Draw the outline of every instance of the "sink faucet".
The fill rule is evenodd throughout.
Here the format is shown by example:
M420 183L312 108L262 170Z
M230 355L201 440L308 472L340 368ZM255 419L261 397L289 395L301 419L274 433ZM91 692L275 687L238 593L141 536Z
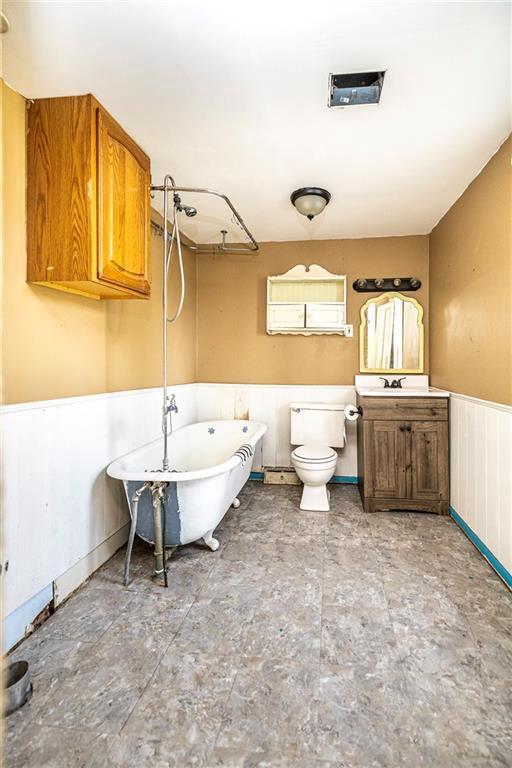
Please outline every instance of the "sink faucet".
M401 382L407 378L403 377L390 381L384 377L378 377L384 381L384 388L387 388L402 389L402 385Z

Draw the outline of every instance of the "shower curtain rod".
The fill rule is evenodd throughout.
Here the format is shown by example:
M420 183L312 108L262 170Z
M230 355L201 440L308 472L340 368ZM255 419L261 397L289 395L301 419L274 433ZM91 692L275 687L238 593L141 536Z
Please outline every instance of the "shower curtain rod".
M234 215L236 222L244 231L250 242L247 246L230 247L225 245L225 240L226 230L221 230L222 242L219 244L198 244L188 238L187 247L191 250L198 252L207 252L246 253L255 252L259 250L258 244L241 217L237 210L231 202L227 195L214 190L200 188L186 187L182 187L171 185L166 190L174 192L202 193L216 196L224 200ZM163 185L152 185L150 188L152 192L159 191L165 191L166 187ZM159 224L152 221L151 223L160 234L163 234L163 227Z

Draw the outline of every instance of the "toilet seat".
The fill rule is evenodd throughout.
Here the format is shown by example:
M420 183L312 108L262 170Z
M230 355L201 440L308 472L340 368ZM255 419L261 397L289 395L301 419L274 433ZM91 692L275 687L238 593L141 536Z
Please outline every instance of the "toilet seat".
M306 444L297 447L291 454L292 458L301 463L306 463L315 465L329 463L335 459L337 459L337 454L335 450L328 446L320 444Z

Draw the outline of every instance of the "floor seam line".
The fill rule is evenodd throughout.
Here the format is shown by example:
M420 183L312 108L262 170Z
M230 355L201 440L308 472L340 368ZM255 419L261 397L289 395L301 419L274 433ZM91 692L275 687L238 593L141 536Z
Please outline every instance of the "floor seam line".
M155 667L147 682L130 711L122 726L118 732L118 735L122 735L121 734L127 724L135 709L144 695L149 686L154 679L163 658L171 646L195 601L195 599L190 605L178 627L172 636L169 642L161 654Z

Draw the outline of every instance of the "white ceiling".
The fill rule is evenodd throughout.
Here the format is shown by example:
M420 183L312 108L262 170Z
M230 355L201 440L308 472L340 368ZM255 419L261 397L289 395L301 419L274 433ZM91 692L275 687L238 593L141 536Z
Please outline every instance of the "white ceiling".
M164 173L171 172L180 184L213 188L228 194L259 241L296 240L428 233L494 153L511 130L510 37L510 3L504 2L348 2L341 0L169 0L165 2L23 2L2 3L12 27L4 39L4 77L27 98L92 92L151 156L154 183L161 183ZM328 73L387 69L381 104L333 110L326 107ZM186 201L200 209L196 219L182 219L185 232L202 243L217 240L219 230L229 221L220 202L186 196ZM304 185L324 186L333 194L326 211L311 223L297 213L288 201L291 191Z

